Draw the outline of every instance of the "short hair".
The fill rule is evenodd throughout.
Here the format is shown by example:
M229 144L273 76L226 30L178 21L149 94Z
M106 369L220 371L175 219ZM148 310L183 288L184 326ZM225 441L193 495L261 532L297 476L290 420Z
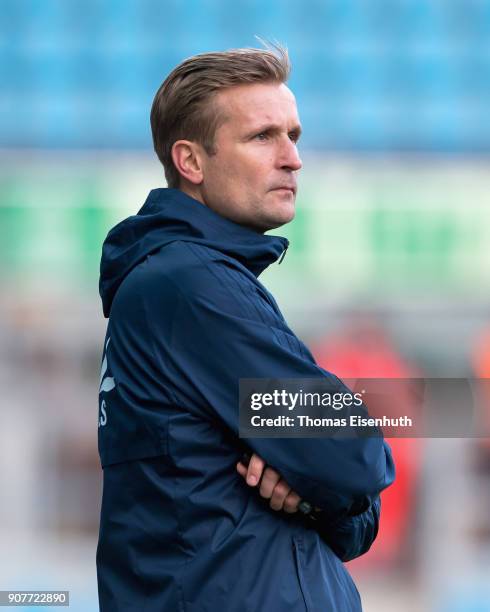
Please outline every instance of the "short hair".
M215 132L225 119L213 102L216 94L220 91L238 85L262 82L286 83L291 69L287 49L277 44L273 44L266 49L246 48L199 54L187 59L177 66L168 76L157 91L152 106L150 119L155 152L164 168L168 187L178 187L180 183L180 175L173 163L171 152L173 144L178 140L184 139L200 143L209 155L215 154Z

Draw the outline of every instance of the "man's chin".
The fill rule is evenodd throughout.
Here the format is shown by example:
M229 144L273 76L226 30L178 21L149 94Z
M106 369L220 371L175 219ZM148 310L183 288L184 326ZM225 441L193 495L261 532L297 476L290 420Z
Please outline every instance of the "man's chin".
M295 214L295 210L294 205L290 206L284 206L277 210L272 211L268 217L264 219L264 226L268 226L262 231L266 231L278 228L290 222L294 219Z

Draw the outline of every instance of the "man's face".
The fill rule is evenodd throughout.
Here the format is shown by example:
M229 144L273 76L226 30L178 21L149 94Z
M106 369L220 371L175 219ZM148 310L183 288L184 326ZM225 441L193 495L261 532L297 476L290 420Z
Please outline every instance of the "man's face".
M203 164L203 179L200 189L204 203L217 213L235 222L261 232L281 226L293 219L297 186L296 175L302 165L296 145L301 129L295 99L286 85L277 83L259 83L241 85L219 92L216 97L217 111L224 114L225 119L215 133L215 154L210 156L204 155Z

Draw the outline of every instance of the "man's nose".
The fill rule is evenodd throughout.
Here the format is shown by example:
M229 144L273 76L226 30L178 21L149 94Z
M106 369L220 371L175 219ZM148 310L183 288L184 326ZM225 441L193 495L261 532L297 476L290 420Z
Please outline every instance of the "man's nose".
M279 163L280 167L294 171L300 170L302 166L302 162L299 156L296 144L287 136L281 144L281 148L279 154Z

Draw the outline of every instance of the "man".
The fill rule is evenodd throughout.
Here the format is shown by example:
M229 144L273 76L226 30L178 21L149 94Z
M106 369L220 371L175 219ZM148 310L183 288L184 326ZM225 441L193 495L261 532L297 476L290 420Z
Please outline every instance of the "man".
M163 165L169 188L153 190L141 210L112 229L104 243L100 287L105 316L109 317L101 377L99 421L99 448L105 475L97 559L100 607L103 612L216 612L360 611L360 597L343 563L365 552L376 536L380 509L378 493L394 480L390 450L380 438L336 439L238 439L238 386L240 378L325 378L337 389L344 389L340 380L318 367L309 351L289 328L272 297L257 277L286 251L287 240L263 233L293 220L297 173L302 166L296 146L301 130L294 96L285 84L290 66L284 49L271 50L246 49L198 55L185 61L172 72L155 95L151 116L155 149ZM297 511L301 498L318 507L316 522ZM240 461L244 450L253 454L248 467Z

